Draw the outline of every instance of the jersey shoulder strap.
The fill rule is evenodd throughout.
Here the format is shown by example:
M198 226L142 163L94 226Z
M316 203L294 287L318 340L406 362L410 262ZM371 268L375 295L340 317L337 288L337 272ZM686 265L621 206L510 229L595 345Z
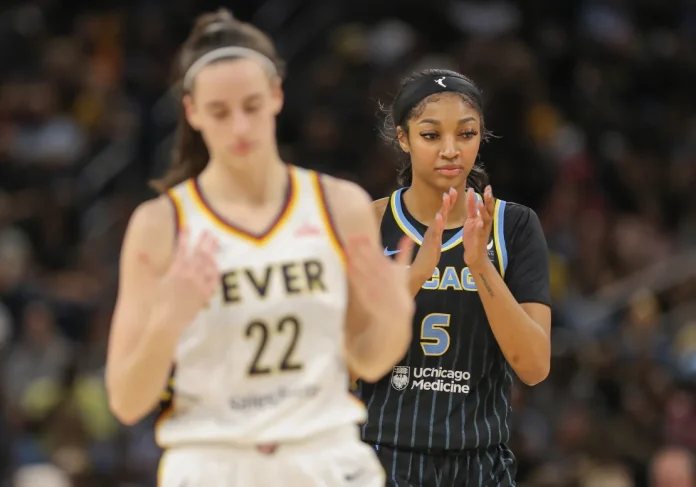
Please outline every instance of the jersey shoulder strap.
M508 256L505 237L505 215L506 201L498 199L495 199L495 204L493 218L493 239L500 274L504 279L508 264Z
M347 262L345 252L344 244L329 201L325 175L316 171L293 166L293 171L302 188L304 188L302 202L303 208L306 213L306 216L318 221L321 225L322 229L335 253L345 268Z
M190 204L188 193L193 189L188 187L191 186L192 180L189 179L169 189L164 194L170 202L174 210L175 219L177 232L185 226L188 222L187 215L191 212L188 208Z

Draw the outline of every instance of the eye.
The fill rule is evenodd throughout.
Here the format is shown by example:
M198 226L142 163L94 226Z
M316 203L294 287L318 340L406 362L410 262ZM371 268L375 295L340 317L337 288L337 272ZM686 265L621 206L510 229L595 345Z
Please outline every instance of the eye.
M468 139L475 137L478 133L476 130L472 129L468 129L463 132L460 135L465 138Z
M255 113L259 111L261 107L261 103L253 103L255 104L251 104L244 107L244 111L248 114L250 114Z
M218 120L222 120L226 118L228 114L228 110L223 110L219 111L215 111L211 113L211 115L214 119Z
M419 134L424 138L428 140L435 140L438 136L438 134L434 132L423 132Z

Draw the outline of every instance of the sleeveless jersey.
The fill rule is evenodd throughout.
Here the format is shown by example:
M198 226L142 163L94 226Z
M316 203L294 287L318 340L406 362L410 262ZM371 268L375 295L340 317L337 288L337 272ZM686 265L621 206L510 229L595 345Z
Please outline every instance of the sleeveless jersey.
M263 234L253 235L238 228L215 212L206 201L195 179L188 180L167 192L175 208L179 227L186 225L193 245L204 230L212 232L218 240L220 249L216 259L221 276L220 284L209 303L182 334L175 352L175 363L169 389L161 401L162 413L156 425L156 440L161 447L206 443L251 445L297 440L344 425L360 423L365 417L365 406L347 393L349 380L344 354L344 325L347 302L347 282L343 252L330 217L319 173L289 166L289 183L285 205L277 218Z
M368 419L362 430L364 440L371 443L429 452L476 449L503 443L509 439L510 396L512 381L512 370L503 355L492 333L474 281L464 259L462 228L444 231L440 261L431 278L425 282L416 297L416 310L413 323L413 341L407 355L390 373L374 385L359 381L356 393L368 406ZM385 255L395 254L398 242L406 234L419 245L427 228L409 214L402 200L403 188L392 194L381 223L381 234ZM488 248L488 256L504 277L507 263L504 229L505 201L496 200L492 234Z

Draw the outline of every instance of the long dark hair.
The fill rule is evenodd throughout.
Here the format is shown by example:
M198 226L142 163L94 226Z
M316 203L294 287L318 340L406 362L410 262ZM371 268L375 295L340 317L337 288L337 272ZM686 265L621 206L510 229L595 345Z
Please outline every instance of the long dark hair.
M191 65L202 56L215 49L230 46L237 46L252 49L269 58L275 65L278 76L283 77L285 69L284 63L278 56L272 40L264 33L250 24L239 21L226 9L220 9L213 13L207 13L198 17L188 38L183 45L175 68L175 79L181 96L185 95L182 84L184 76ZM192 177L198 176L207 165L209 158L208 150L200 133L192 128L187 121L182 102L180 110L171 164L162 178L151 182L151 186L157 191L162 192Z
M485 126L482 106L483 102L481 91L472 80L458 72L442 69L425 69L402 79L398 91L389 107L380 106L385 115L381 132L383 139L396 148L402 155L402 160L398 170L398 183L403 187L412 185L412 168L410 155L403 152L398 141L398 127L408 135L408 121L421 114L432 97L426 97L414 106L405 116L400 126L394 118L394 109L405 89L414 83L425 77L431 78L438 77L455 77L464 81L471 86L467 94L455 92L465 100L479 114L481 126L481 140L486 141L493 135ZM488 183L489 179L482 162L478 157L467 178L467 184L478 192L483 192Z

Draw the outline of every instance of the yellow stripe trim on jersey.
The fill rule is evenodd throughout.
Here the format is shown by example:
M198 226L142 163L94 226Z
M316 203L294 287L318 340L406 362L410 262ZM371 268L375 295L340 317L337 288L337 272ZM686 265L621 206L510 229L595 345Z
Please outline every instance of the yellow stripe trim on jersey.
M163 450L158 466L157 471L157 487L164 487L164 479L165 457L169 454L169 450Z
M172 400L160 414L158 418L156 419L154 427L154 432L155 442L158 446L163 447L163 446L159 444L158 439L158 431L161 427L163 423L167 421L173 414L174 404L172 397Z
M166 192L166 196L168 197L172 204L174 210L175 216L176 231L177 233L184 227L185 223L185 215L183 209L182 203L180 198L172 188Z
M310 171L310 178L324 228L328 234L332 246L345 268L347 262L345 250L342 244L336 227L329 208L327 199L321 179L321 175L315 171Z
M157 443L157 436L158 430L161 426L173 413L174 406L176 377L175 367L173 366L166 386L160 397L160 404L161 410L156 419L154 426L155 440Z
M441 248L441 252L443 252L454 248L460 244L461 242L462 244L463 237L459 237L442 246Z
M259 234L255 234L238 227L222 217L207 203L204 196L201 192L196 179L189 179L186 184L187 190L197 209L210 221L218 228L234 236L242 239L250 243L260 246L265 244L270 241L289 220L299 200L300 194L299 187L294 167L288 164L288 187L286 199L278 215L275 219L263 233Z
M419 235L409 229L410 224L401 213L400 209L401 208L397 209L397 199L401 199L397 197L400 190L396 190L392 195L390 199L390 207L394 218L397 224L404 234L406 235L419 245L422 245L422 240Z
M409 222L402 208L402 195L406 188L401 188L393 193L390 199L390 207L395 221L402 232L419 245L422 245L423 238L419 231ZM442 243L441 252L447 251L456 247L463 241L463 231L459 230L450 239ZM479 193L475 193L477 200L482 202L483 198Z
M506 246L504 232L504 215L506 203L505 201L497 199L495 203L492 226L493 226L494 240L495 248L501 275L504 279L508 261L507 249Z

